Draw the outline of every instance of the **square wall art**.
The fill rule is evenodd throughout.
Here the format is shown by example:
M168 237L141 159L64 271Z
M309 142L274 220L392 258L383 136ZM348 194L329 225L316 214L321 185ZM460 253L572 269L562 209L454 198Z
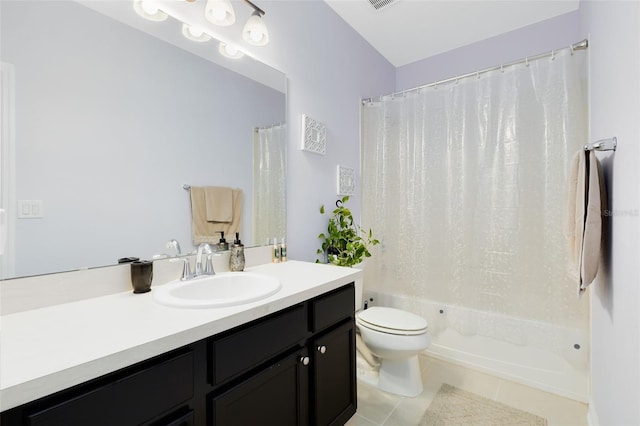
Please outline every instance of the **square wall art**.
M324 155L326 151L326 128L324 124L304 114L302 116L302 144L301 149L305 151L312 152L318 154Z
M337 195L353 195L355 192L355 171L354 169L338 165L337 168Z

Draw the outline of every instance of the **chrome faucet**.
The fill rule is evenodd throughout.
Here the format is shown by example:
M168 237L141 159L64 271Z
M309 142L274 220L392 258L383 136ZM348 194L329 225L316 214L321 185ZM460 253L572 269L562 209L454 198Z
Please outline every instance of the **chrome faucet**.
M188 258L184 258L183 260L184 262L182 275L180 279L181 281L189 280L193 278L193 275L191 271L189 260Z
M174 257L180 256L182 254L181 252L181 248L179 243L176 239L172 239L166 243L166 248L170 249L174 249L176 251L176 255L175 253Z
M201 243L198 247L196 258L195 273L195 277L203 275L215 275L212 262L212 256L213 252L210 245L207 243ZM204 253L206 256L205 265L203 270L202 261L202 257Z

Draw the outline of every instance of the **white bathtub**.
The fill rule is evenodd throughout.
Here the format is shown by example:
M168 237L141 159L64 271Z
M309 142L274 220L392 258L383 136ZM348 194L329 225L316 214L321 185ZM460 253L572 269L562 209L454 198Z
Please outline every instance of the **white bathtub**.
M424 352L430 356L476 369L503 378L583 402L589 402L589 341L587 331L561 327L547 323L439 303L427 300L417 300L386 294L367 292L365 296L374 298L373 304L400 308L422 315L428 322L433 344Z

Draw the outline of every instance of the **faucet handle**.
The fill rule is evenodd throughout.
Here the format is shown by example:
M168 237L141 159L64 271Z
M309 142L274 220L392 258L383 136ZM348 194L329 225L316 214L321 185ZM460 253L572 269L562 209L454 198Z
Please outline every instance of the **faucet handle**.
M206 260L205 268L203 274L206 275L215 275L215 272L213 267L212 258L213 254L208 254Z
M193 276L190 265L189 261L186 257L184 260L183 270L182 275L180 279L183 280L188 280L192 278Z

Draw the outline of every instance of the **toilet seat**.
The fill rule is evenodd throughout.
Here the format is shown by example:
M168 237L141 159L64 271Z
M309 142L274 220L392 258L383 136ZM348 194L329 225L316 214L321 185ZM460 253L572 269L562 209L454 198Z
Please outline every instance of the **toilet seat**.
M356 313L356 322L361 326L366 328L384 333L399 335L419 335L427 332L428 323L425 319L417 315L399 309L384 307L372 307Z

